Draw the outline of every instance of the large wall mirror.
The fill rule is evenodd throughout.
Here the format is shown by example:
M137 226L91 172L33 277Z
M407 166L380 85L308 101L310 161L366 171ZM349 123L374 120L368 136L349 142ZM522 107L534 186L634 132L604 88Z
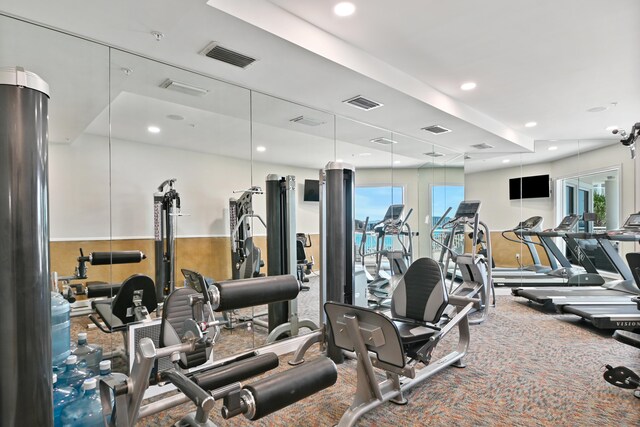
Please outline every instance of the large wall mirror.
M304 286L296 300L255 307L252 312L254 320L255 344L259 346L290 336L308 332L320 325L320 273L323 260L320 253L320 225L319 178L320 170L335 158L334 129L334 115L253 91L251 98L251 149L252 157L251 180L252 187L262 189L264 193L254 196L254 211L257 216L252 219L251 225L255 234L254 242L263 256L265 265L261 274L270 275L283 274L285 267L280 263L287 262L291 274L296 274Z
M52 285L69 295L73 294L74 287L90 281L111 283L112 271L109 265L92 266L86 261L80 264L81 253L87 258L92 252L111 251L111 233L110 222L111 208L110 197L109 126L108 117L101 114L109 106L109 49L103 46L6 17L0 17L0 67L21 67L40 76L50 86L48 164L49 170L50 270L57 279ZM89 322L85 317L81 323L72 326L71 337L74 341L80 329L89 331L89 342L100 342L108 350L112 341L111 337L86 327ZM54 363L63 362L70 349L54 341ZM78 295L71 299L81 311L89 312L83 289L77 286ZM86 265L87 270L77 269ZM5 284L10 287L20 284Z

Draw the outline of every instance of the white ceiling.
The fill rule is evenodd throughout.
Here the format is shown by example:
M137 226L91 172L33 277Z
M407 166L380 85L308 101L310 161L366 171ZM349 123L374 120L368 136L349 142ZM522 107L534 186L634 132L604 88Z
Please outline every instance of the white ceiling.
M533 141L582 139L581 147L595 147L617 141L603 129L609 125L631 126L640 110L640 56L633 54L640 39L640 26L636 25L640 4L638 0L542 0L532 3L521 0L459 1L406 0L395 2L376 0L356 0L356 15L339 19L330 12L334 2L289 0L209 0L210 7L202 0L97 0L93 2L29 0L0 0L0 11L100 41L208 75L398 132L392 151L406 166L424 163L427 141L441 146L435 150L459 158L458 152L470 153L472 158L501 158L502 154L533 150ZM133 57L115 51L111 60L113 81L112 98L121 105L123 123L140 109L130 109L145 97L157 100L157 112L168 110L167 101L179 107L202 109L197 115L217 114L218 131L243 128L241 107L222 98L200 103L150 93L160 83L147 78L148 88L120 88L117 83L119 67ZM339 141L335 154L375 166L375 156L359 157L370 150L369 127L338 118L335 131ZM197 54L210 40L260 59L243 71ZM77 98L74 103L57 102L66 106L68 127L88 126L108 104L89 109ZM282 127L283 133L274 145L295 137L297 130L272 122L279 117L269 97L260 125ZM361 94L386 104L378 109L365 113L343 104L342 100ZM2 28L0 54L23 43L25 55L36 41L9 37ZM420 127L440 123L454 132L438 136L427 135ZM78 82L96 83L100 72L84 69L77 74ZM478 153L469 147L483 141L495 146L490 153ZM302 132L320 138L333 139L331 133L320 128ZM478 83L478 89L463 93L458 86L469 79ZM61 129L59 139L74 138L79 129ZM57 52L41 51L45 70L48 55L54 65ZM585 111L596 106L611 107L599 114ZM149 32L160 31L166 36L159 42ZM523 123L534 120L540 124L534 128L524 128ZM237 88L236 99L248 96L248 92ZM546 150L540 155L537 161L550 158ZM103 59L91 62L96 70ZM142 74L137 63L133 75ZM281 155L292 152L283 145ZM78 63L87 56L79 52ZM70 114L76 108L82 115ZM148 135L137 136L143 142Z

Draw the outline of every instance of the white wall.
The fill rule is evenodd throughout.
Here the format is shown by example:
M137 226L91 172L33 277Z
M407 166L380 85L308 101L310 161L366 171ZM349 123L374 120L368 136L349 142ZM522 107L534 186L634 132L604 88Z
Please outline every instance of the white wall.
M107 138L90 135L83 135L70 145L50 144L50 218L51 240L66 240L124 238L151 238L153 234L153 194L160 183L169 178L177 178L175 187L180 194L182 212L187 215L178 219L178 236L229 236L228 201L230 197L239 197L232 191L248 189L251 185L252 168L249 161L139 143L112 139L110 148ZM294 174L298 183L297 231L317 234L319 226L319 203L303 202L302 185L305 179L318 179L318 170L253 162L254 184L264 187L264 179L269 173ZM265 195L256 195L253 210L265 218ZM114 168L109 187L109 157ZM261 226L255 228L255 234L265 234Z
M617 145L612 145L574 156L547 163L468 174L465 177L465 197L471 199L478 199L483 201L482 210L482 216L492 230L501 230L513 227L522 219L535 215L543 216L545 220L544 227L553 227L558 220L559 213L555 208L554 195L547 199L526 199L514 201L509 201L508 180L513 177L548 174L554 182L559 179L601 170L616 168L620 168L621 221L635 209L635 165L628 154L627 150Z

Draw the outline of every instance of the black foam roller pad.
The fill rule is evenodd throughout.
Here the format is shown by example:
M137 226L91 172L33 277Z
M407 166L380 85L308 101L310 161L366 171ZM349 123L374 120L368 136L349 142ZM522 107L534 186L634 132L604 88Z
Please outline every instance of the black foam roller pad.
M235 382L241 381L263 373L275 368L279 365L279 359L275 353L267 353L235 362L207 371L194 374L193 381L204 390L213 390Z
M225 311L249 307L276 302L292 300L297 297L299 290L299 284L296 278L291 275L282 275L278 276L264 277L246 279L225 281L214 284L219 289L220 297L220 304L216 311Z
M118 292L122 284L93 283L86 282L87 298L104 297L114 297Z
M93 252L90 256L90 261L91 265L106 265L115 264L138 263L147 257L140 251L116 251L114 252Z
M259 419L318 392L335 384L337 377L337 368L331 360L325 357L320 358L277 374L275 374L243 388L252 394L256 407L255 413L251 420Z

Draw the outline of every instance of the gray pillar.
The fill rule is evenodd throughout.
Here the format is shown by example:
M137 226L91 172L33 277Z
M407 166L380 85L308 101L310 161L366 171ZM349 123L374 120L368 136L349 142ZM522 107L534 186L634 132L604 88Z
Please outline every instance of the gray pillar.
M355 191L354 167L348 164L337 162L330 162L321 174L321 251L322 255L321 266L321 285L323 292L324 300L352 304L353 302L355 276L354 271L354 215ZM340 350L331 345L331 339L328 341L327 354L334 362L340 363L344 360Z
M52 367L49 262L48 194L48 85L36 75L18 67L0 69L0 234L2 241L0 248L0 341L0 412L2 425L52 426Z
M291 248L287 240L290 234L287 229L288 221L286 207L286 189L282 186L287 184L278 174L271 174L266 177L265 189L266 201L267 247L267 272L268 276L274 276L287 274L291 273L288 257L288 252ZM278 326L287 322L289 317L288 302L282 302L272 303L268 305L268 327L269 333Z

